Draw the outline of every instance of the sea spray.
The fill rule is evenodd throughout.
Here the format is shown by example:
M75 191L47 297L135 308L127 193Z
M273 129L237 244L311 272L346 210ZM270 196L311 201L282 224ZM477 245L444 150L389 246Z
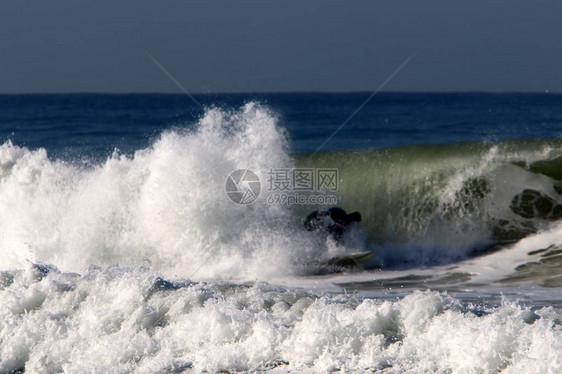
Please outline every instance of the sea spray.
M292 167L285 133L278 125L276 116L260 105L249 103L236 112L210 108L194 127L164 131L149 148L137 151L131 157L115 153L104 162L83 167L49 159L44 149L32 150L6 143L0 147L0 230L3 239L0 243L0 254L3 268L24 266L26 260L52 263L67 271L81 271L89 265L140 264L147 260L157 269L185 276L197 273L199 277L240 278L291 272L293 259L319 249L310 236L302 232L286 207L267 203L263 198L248 206L235 205L225 194L226 177L234 170L245 168L255 171L265 183L268 168Z
M397 268L447 264L506 245L545 228L562 213L561 183L557 174L562 143L558 140L524 140L493 143L479 142L442 145L416 145L386 149L320 152L312 154L290 155L287 137L277 115L264 106L251 102L236 110L209 108L198 121L164 131L150 146L127 155L115 152L103 162L82 163L49 158L44 148L32 150L7 142L0 146L0 267L20 269L27 260L53 264L66 271L80 272L89 265L136 265L150 263L157 270L180 276L197 276L203 279L268 279L291 274L307 274L307 266L339 251L372 249L376 252L370 265ZM324 237L302 230L302 217L324 206L307 204L291 206L271 203L267 191L271 170L291 170L295 168L332 169L338 172L337 188L332 192L341 208L361 212L364 221L349 233L346 247L336 247ZM231 172L243 169L256 173L261 183L261 194L250 204L237 204L227 196L226 181Z
M0 291L0 372L24 369L31 372L118 371L156 372L253 371L277 370L296 372L305 370L358 372L383 370L394 373L409 371L510 372L527 372L556 373L562 369L559 352L562 347L561 313L549 307L532 310L507 299L496 307L463 303L459 300L436 292L415 292L401 299L365 299L352 295L325 295L286 289L268 284L198 283L183 279L163 281L157 274L145 268L91 267L81 275L61 272L51 267L39 278L36 267L29 265L25 269L3 273Z

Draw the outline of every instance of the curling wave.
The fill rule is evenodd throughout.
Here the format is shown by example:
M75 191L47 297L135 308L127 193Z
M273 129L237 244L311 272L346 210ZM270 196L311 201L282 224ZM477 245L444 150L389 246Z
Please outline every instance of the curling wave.
M561 140L536 140L413 146L359 151L338 151L290 156L288 139L274 112L256 103L249 103L238 110L208 109L194 126L164 131L148 148L139 150L130 156L115 153L105 161L88 164L50 159L45 149L32 150L7 142L0 146L0 268L22 268L27 261L54 264L63 270L80 272L91 264L106 266L116 264L137 266L147 262L167 274L205 278L260 279L298 273L310 260L343 250L302 229L301 217L323 206L303 205L290 208L280 204L271 204L263 192L253 204L234 204L226 195L225 182L230 172L248 168L256 173L264 189L270 169L304 167L339 169L337 204L346 209L360 211L364 218L351 243L351 249L374 248L381 264L389 266L411 263L431 265L452 262L499 244L510 243L545 228L562 216Z
M562 217L562 179L561 170L562 140L518 140L495 143L483 142L437 145L416 145L386 149L323 152L301 155L296 159L299 167L336 168L340 171L338 190L341 207L351 210L360 210L364 218L362 225L371 243L382 245L388 261L403 262L409 260L429 264L446 260L454 260L492 248L497 249L499 244L511 243L545 228Z

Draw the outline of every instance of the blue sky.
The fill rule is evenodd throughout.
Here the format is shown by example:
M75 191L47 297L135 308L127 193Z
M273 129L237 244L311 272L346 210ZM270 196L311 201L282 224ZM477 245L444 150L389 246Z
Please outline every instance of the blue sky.
M468 2L407 0L403 1L146 1L33 1L3 2L0 8L0 72L0 93L94 92L178 92L177 88L148 57L149 52L191 92L363 91L374 90L409 56L415 53L415 57L384 89L391 91L508 91L562 92L562 1L477 0Z

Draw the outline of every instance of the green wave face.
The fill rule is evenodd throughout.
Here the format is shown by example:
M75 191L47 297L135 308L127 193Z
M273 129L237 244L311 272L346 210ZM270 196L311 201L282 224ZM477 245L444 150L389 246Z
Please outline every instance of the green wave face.
M432 246L470 251L495 243L515 240L535 231L558 217L555 211L562 200L562 140L535 139L507 141L497 143L481 142L440 145L415 145L386 149L323 152L295 155L296 167L309 168L337 168L339 173L337 194L339 206L350 211L360 211L363 216L361 227L371 243L414 243L421 246ZM319 207L301 206L297 208L298 215Z

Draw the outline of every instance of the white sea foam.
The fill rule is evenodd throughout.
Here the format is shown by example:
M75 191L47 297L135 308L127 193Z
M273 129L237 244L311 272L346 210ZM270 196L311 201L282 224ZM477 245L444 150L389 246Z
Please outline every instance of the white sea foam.
M210 108L193 128L166 130L151 146L129 157L116 153L104 162L85 166L50 159L44 149L30 150L7 142L0 147L0 271L0 292L0 373L25 368L26 372L180 372L221 371L322 372L326 371L403 373L408 372L560 372L562 365L559 352L562 347L559 311L547 307L533 312L507 300L496 308L461 305L459 300L434 292L402 292L403 299L367 299L346 295L319 296L299 289L340 290L333 278L297 277L304 259L343 249L302 230L299 216L284 206L268 204L264 198L245 206L234 204L225 194L225 178L234 170L246 168L258 173L264 190L270 168L293 167L286 137L273 112L251 102L236 112ZM479 282L495 282L529 259L528 251L560 242L561 226L554 226L505 250L459 264L457 270L469 273ZM452 201L467 178L479 176L490 160L483 158L482 163L460 171L447 180L441 202ZM466 243L453 230L442 229L443 239L432 230L426 239L449 245L449 252L437 252L437 262L459 257ZM449 271L446 267L343 275L338 282L362 277L393 277ZM383 245L380 254L399 248L399 255L406 260L429 254L419 247ZM506 207L517 189L492 192L492 203ZM252 285L220 283L224 280L265 281L292 285L291 291L262 282ZM538 177L524 183L542 191L546 186ZM521 181L528 176L523 169L508 175ZM187 278L207 280L211 283L192 283ZM355 243L361 244L364 237L356 232ZM157 276L182 280L175 282L164 281ZM493 177L505 180L500 172Z
M168 372L185 370L189 372L250 371L265 369L274 372L323 372L337 370L352 372L380 371L386 373L421 372L455 372L559 373L562 369L560 313L549 307L532 311L507 300L495 309L462 304L457 300L435 292L415 292L401 300L385 300L362 299L352 296L321 296L299 291L289 291L263 283L247 286L223 283L164 282L148 269L111 267L103 269L92 267L82 275L60 273L55 268L45 269L30 265L25 269L2 274L0 292L0 373L25 367L26 372Z
M0 268L21 268L26 260L53 263L63 270L80 272L91 264L102 265L122 264L137 265L147 261L168 274L187 276L197 273L200 278L254 278L289 272L297 250L301 256L314 251L317 246L309 236L295 229L299 225L284 206L267 204L264 198L245 206L234 204L225 194L225 181L230 172L239 169L251 169L259 175L265 191L268 169L292 166L287 150L287 140L274 115L265 108L251 102L238 111L208 110L192 130L177 129L164 132L148 149L140 150L131 157L115 154L103 163L84 167L49 159L44 149L30 150L7 143L0 147Z
M301 218L317 206L300 207L295 211L278 204L268 204L266 196L270 169L293 167L286 136L275 114L261 105L250 103L237 110L208 109L201 119L187 129L167 130L147 148L128 156L115 153L104 162L86 166L50 159L44 149L30 150L7 142L0 147L0 269L23 267L27 260L54 264L64 271L80 272L91 264L106 266L116 264L138 266L147 262L156 270L172 276L196 276L200 279L273 279L298 272L296 268L308 259L342 250L302 229ZM435 156L435 148L402 148L360 156L318 155L321 166L334 167L341 161L338 195L341 203L364 214L362 231L375 234L377 256L388 265L405 263L431 265L463 259L475 247L488 239L493 219L512 219L514 214L508 208L512 198L524 188L531 188L557 196L546 176L538 176L509 163L520 158L529 162L552 156L553 146L541 146L519 153L481 145L449 146L443 159ZM235 205L225 194L226 177L236 169L250 169L258 174L262 183L262 196L251 205ZM465 183L484 178L490 190L485 198L474 198ZM362 238L360 234L352 247L362 249Z

